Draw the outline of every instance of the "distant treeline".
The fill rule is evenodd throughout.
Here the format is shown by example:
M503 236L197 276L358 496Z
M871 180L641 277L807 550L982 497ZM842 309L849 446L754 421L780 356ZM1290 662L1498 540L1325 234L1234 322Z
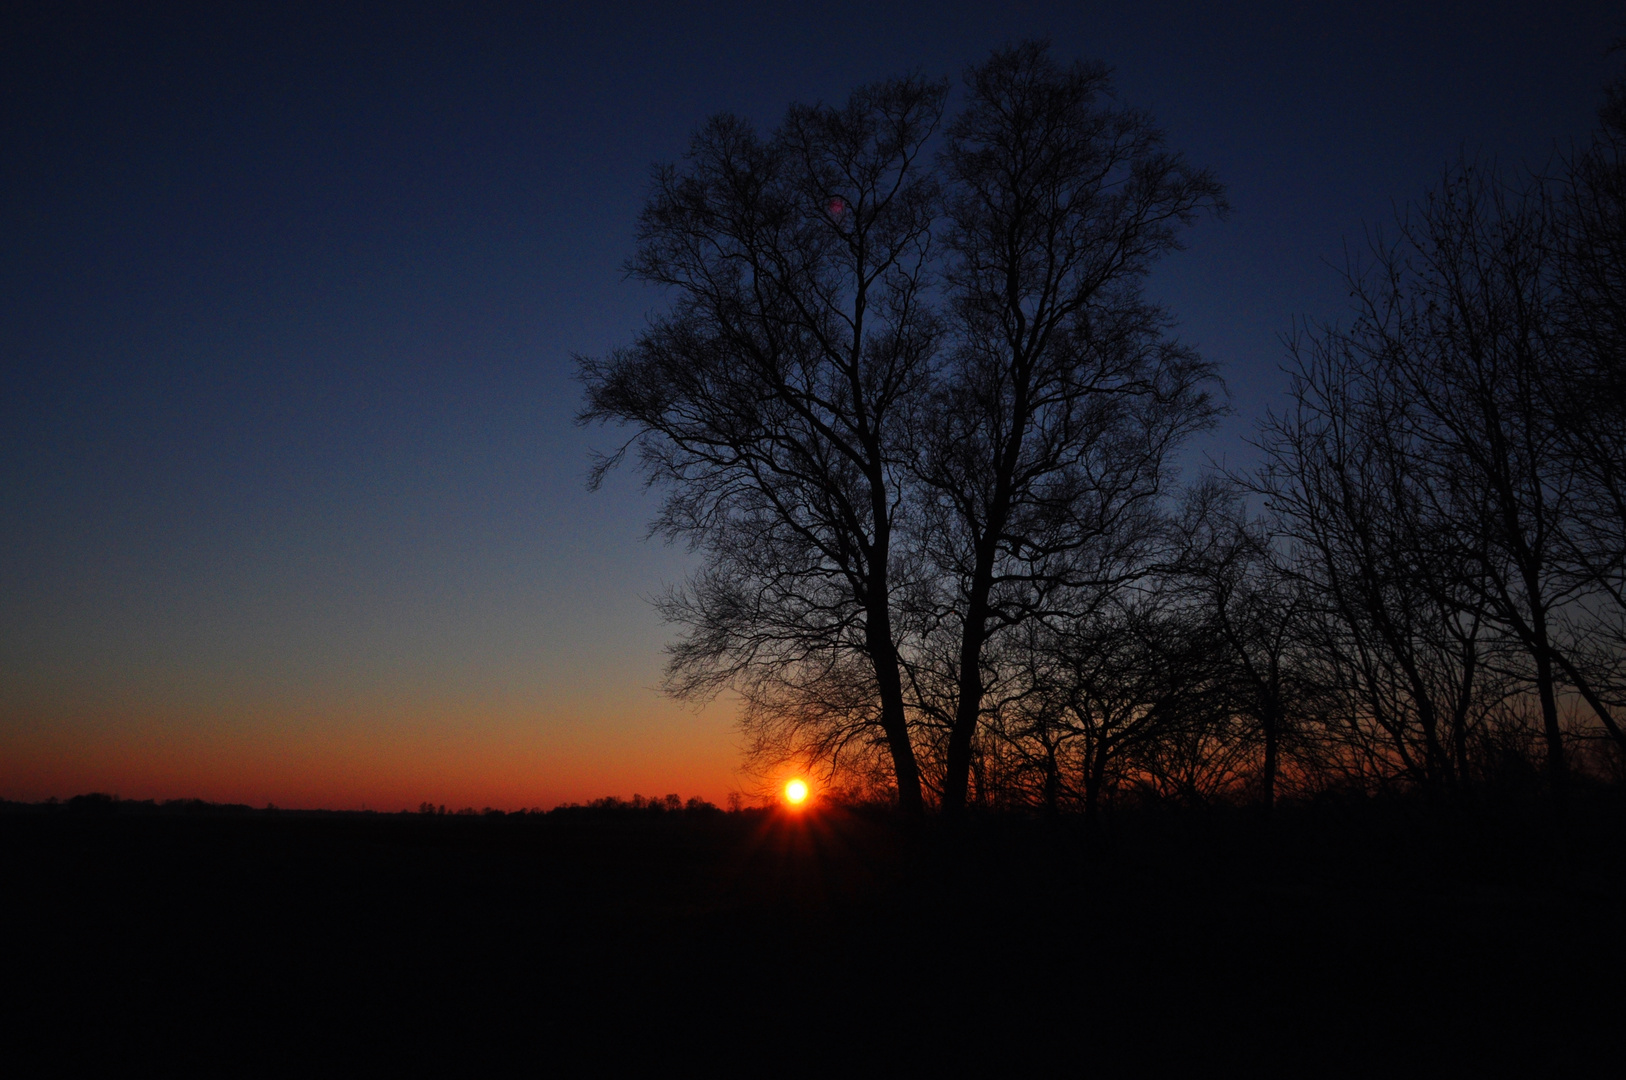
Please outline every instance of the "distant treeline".
M676 794L647 797L635 793L629 801L615 796L606 796L581 803L560 804L548 812L537 807L507 812L508 816L516 815L567 814L680 813L696 815L724 812L714 804L697 796L685 800ZM469 808L453 811L454 815L506 816L504 811L487 807L479 811ZM419 813L427 815L446 815L448 811L445 805L437 805L426 802L419 805ZM740 810L738 797L731 799L731 810Z
M245 804L214 803L199 799L131 800L104 793L86 793L62 801L54 797L34 804L0 799L0 812L64 813L78 815L248 815L252 814L380 816L390 814L404 815L499 818L562 815L683 814L695 817L726 812L703 798L693 797L686 800L675 794L658 797L634 796L629 800L609 795L583 803L560 804L551 810L535 807L507 811L490 807L478 809L466 807L449 811L446 806L422 802L416 810L388 811L287 810L270 803L258 809ZM730 798L730 812L742 811L739 798Z
M0 812L41 812L86 815L110 815L115 813L137 815L180 815L189 814L240 815L258 812L246 804L223 804L188 798L159 801L123 799L116 795L101 793L85 793L63 800L53 797L34 804L0 799ZM276 807L267 805L266 811L276 811Z

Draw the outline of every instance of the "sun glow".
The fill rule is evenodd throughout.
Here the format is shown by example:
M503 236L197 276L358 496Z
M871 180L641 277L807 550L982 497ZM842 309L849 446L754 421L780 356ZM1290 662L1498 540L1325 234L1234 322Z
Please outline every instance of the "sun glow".
M798 778L789 781L785 787L785 798L791 805L800 805L807 799L809 792L808 783Z

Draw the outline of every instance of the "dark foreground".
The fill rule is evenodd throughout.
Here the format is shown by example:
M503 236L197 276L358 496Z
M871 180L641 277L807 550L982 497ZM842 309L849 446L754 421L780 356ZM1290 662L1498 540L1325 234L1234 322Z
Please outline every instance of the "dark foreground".
M0 814L8 1061L30 1063L20 1075L59 1074L78 1062L216 1073L329 1071L482 1074L509 1060L526 1073L589 1074L692 1062L723 1075L1040 1073L1161 1073L1168 1062L1205 1074L1506 1074L1620 1066L1626 962L1626 817L1618 800L1599 798L1554 821L1542 809L1453 811L1365 803L1286 811L1270 827L1240 812L1127 816L1095 842L1067 823L982 818L957 831L838 811L794 815L628 811L501 818L8 807Z

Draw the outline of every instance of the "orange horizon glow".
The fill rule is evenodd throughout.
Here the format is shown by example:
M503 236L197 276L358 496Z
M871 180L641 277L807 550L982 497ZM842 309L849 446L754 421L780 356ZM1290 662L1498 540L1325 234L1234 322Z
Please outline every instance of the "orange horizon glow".
M731 718L723 709L702 725L689 715L672 724L660 702L646 711L628 708L563 718L498 707L462 711L379 707L359 702L344 710L211 710L130 702L123 707L19 707L0 696L0 799L31 803L99 792L133 801L189 799L292 809L415 811L423 802L455 809L545 809L607 797L697 797L723 807L739 784Z

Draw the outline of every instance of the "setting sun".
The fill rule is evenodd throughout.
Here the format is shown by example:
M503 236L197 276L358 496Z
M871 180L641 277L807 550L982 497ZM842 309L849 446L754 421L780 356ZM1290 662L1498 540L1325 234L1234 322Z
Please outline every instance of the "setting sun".
M785 788L785 796L788 802L794 805L799 805L807 799L809 792L806 782L798 778L788 782Z

